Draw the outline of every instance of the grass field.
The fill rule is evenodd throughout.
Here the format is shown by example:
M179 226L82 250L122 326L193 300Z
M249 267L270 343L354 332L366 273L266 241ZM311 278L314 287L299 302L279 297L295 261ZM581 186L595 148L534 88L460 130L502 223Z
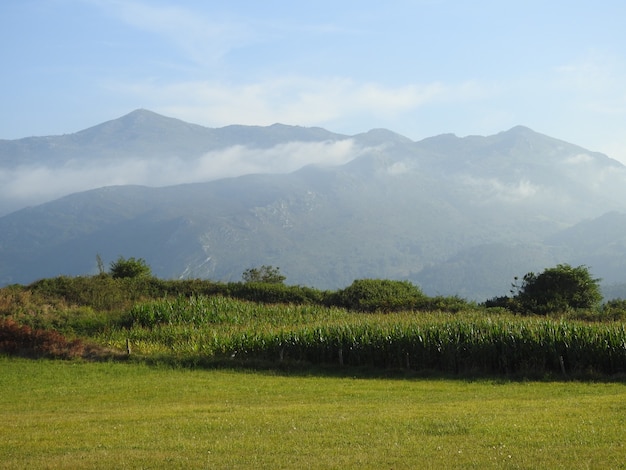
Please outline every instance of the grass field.
M562 382L516 382L485 380L406 379L341 377L220 370L175 369L128 363L97 363L0 358L0 468L271 468L388 468L565 468L625 468L626 414L626 386L622 383Z

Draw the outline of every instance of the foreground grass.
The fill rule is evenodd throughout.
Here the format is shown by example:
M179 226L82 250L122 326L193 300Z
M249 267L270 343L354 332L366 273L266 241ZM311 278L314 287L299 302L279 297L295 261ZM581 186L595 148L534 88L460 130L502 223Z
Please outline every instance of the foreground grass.
M152 368L139 364L36 361L0 357L0 468L451 468L624 468L626 432L622 421L626 413L626 385L617 383L526 382L372 379L344 377L290 376L240 371Z

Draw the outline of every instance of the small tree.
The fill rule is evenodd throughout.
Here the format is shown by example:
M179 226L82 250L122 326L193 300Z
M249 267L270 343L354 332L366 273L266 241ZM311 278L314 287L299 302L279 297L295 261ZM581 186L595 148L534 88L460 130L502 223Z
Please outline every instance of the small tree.
M242 278L245 283L259 283L278 284L282 284L286 278L286 277L281 274L278 267L264 265L259 268L252 268L248 269L242 274Z
M147 277L151 276L151 269L143 258L136 259L133 257L126 259L124 257L120 256L117 261L110 263L110 273L113 278L128 278Z
M599 285L600 279L592 278L586 266L572 267L567 264L560 264L555 267L544 270L541 274L527 273L523 278L522 284L516 297L519 301L520 305L523 310L541 314L546 314L552 312L561 312L573 308L594 308L602 301L601 291Z

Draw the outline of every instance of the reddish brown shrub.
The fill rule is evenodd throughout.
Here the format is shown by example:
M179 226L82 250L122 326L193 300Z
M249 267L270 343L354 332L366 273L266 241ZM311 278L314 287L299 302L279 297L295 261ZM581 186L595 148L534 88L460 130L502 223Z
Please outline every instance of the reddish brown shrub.
M0 351L10 354L31 357L46 357L68 359L82 356L84 349L84 345L81 340L77 339L69 341L60 333L52 330L34 330L26 325L21 325L11 319L0 320Z

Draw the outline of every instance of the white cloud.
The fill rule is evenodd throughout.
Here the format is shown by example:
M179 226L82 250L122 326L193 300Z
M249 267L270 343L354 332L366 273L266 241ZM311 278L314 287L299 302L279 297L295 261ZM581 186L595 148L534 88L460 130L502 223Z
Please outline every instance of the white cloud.
M587 154L579 154L566 158L564 162L571 165L578 165L591 163L595 160L594 159L593 157Z
M395 162L387 169L388 173L393 176L397 176L409 173L410 169L409 164L408 166L406 162Z
M597 116L603 116L610 121L626 116L626 92L623 85L626 78L626 64L622 57L615 57L608 54L593 50L589 50L576 60L556 68L555 87L560 92L570 93L577 108L587 113L591 113Z
M575 181L585 184L599 193L609 194L613 197L626 197L626 187L623 182L626 181L626 168L618 166L607 166L588 156L588 155L580 154L566 161L570 166L564 169L568 177Z
M172 158L154 160L146 159L111 161L101 164L73 162L61 167L25 166L9 170L0 170L0 215L28 205L39 204L72 193L105 186L132 184L160 186L206 181L252 173L289 173L309 164L336 165L345 163L368 151L355 145L351 139L334 142L293 142L279 145L266 149L258 149L241 146L234 146L223 150L211 152L193 160Z
M138 29L159 35L176 45L188 58L197 63L206 65L215 62L234 48L241 46L251 41L255 34L247 25L240 21L235 21L224 18L209 18L189 9L174 5L161 5L145 2L121 0L92 0L91 3L99 7L104 11L118 18L125 23Z
M513 183L505 183L496 178L480 179L467 176L462 178L464 183L473 187L473 189L478 190L483 194L484 203L505 201L506 202L521 202L532 198L540 194L541 188L527 180L523 180Z
M194 163L196 168L187 178L192 175L197 175L203 180L254 173L286 173L294 171L309 164L334 165L344 164L360 155L367 150L356 146L350 138L336 142L317 142L313 143L295 142L280 144L269 149L260 150L241 146L235 146L223 151L217 151L208 153Z
M608 56L592 51L587 51L584 55L571 63L556 67L557 77L557 85L586 94L593 93L604 93L607 89L615 86L616 70L617 63Z

